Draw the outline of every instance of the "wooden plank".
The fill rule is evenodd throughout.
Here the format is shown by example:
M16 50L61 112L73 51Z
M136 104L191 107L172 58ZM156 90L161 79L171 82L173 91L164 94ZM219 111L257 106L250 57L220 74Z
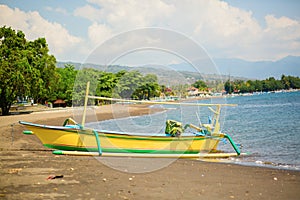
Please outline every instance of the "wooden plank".
M200 158L221 158L236 157L239 156L235 153L211 153L205 154L207 153L191 154L156 154L128 153L116 153L102 152L101 156L106 157L132 157L151 158L195 158L193 159ZM91 152L71 151L56 150L52 152L54 153L52 154L61 155L67 155L86 156L99 156L99 152ZM245 156L250 154L245 153L241 153L240 157L241 156Z

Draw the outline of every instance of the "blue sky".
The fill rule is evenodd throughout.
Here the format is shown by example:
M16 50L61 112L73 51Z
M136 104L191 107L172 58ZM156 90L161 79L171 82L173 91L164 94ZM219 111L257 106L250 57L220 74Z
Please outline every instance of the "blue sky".
M299 20L300 18L299 7L300 9L300 1L296 0L226 0L230 5L235 6L241 9L248 10L252 11L255 18L257 18L260 22L264 23L263 21L265 16L269 14L273 14L277 17L285 16L290 17L290 18Z
M237 58L251 61L278 60L289 55L300 56L300 1L294 0L198 0L191 1L187 0L176 1L172 0L155 0L151 1L129 0L120 1L98 0L67 0L37 1L33 0L21 1L14 0L6 1L0 0L0 25L10 26L15 29L23 31L29 40L33 40L39 37L45 37L49 45L50 52L60 61L85 62L94 51L106 42L122 33L146 27L158 27L163 29L172 30L175 34L182 34L202 47L211 58ZM134 65L141 63L147 64L156 61L148 60L154 56L148 56L149 51L136 53L136 63L128 61L135 59L133 54L122 60L123 64ZM161 60L162 64L179 63L181 59L174 59L174 55L169 56L169 61L164 53L153 57ZM173 44L172 49L184 48L180 41L166 41ZM132 46L126 38L126 44L120 41L119 48ZM137 43L139 39L131 41ZM144 43L149 40L140 40ZM140 44L142 48L146 44ZM192 48L186 50L192 52Z

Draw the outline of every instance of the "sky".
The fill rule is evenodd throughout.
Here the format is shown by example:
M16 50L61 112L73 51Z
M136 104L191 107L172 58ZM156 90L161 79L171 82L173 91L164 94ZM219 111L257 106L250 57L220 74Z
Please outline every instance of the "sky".
M22 1L18 0L0 1L0 25L11 27L16 30L22 30L28 40L34 40L40 37L45 37L49 46L50 53L54 55L58 61L70 61L83 63L95 57L101 53L101 56L111 54L110 61L105 58L97 62L108 62L127 65L148 64L159 60L159 64L176 64L185 59L200 59L191 55L197 53L199 49L194 44L202 48L201 53L210 58L237 58L252 61L275 61L288 56L300 56L300 1L296 0L169 0L62 0L41 1L31 0Z

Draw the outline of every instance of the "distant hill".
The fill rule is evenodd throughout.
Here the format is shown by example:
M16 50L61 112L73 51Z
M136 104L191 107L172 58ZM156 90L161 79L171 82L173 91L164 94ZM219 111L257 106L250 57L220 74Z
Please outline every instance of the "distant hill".
M126 71L130 70L130 67L126 66L121 66L117 65L109 66L108 67L103 65L92 64L88 63L85 64L72 62L57 62L57 67L62 68L64 68L66 64L70 64L72 65L78 70L82 68L93 68L97 69L101 71L113 72L114 73L118 72L122 70L126 70Z
M233 76L241 76L249 78L264 79L272 76L276 78L280 78L282 74L296 76L300 76L300 57L293 56L289 56L282 59L275 61L261 61L255 62L247 61L239 59L216 59L214 60L216 64L220 70L222 74L229 74Z
M228 79L228 75L209 74L203 73L197 73L192 69L184 68L180 67L177 69L173 66L163 68L154 65L150 65L137 67L121 66L117 65L109 66L108 67L103 65L89 64L90 63L85 64L70 62L58 62L57 67L63 68L67 64L72 64L76 69L87 68L94 68L103 71L116 73L117 72L123 70L129 71L136 70L143 74L156 74L158 78L160 84L163 84L169 86L181 84L191 84L200 79L206 81L220 80L225 81ZM231 76L231 80L239 79L244 80L248 80L243 77L237 77Z
M169 65L164 67L152 65L146 65L138 67L122 66L118 65L108 66L92 64L87 63L83 65L81 63L67 62L58 62L56 67L63 67L67 64L71 64L75 66L76 69L80 69L82 66L86 67L95 68L99 70L115 73L122 70L130 71L131 70L137 70L144 74L155 74L158 76L160 84L172 85L180 83L192 83L199 79L206 80L219 80L226 81L230 75L231 80L241 79L239 80L256 79L265 79L273 76L277 79L280 79L281 75L300 76L300 56L288 56L280 60L274 61L261 61L253 62L240 59L215 59L213 60L217 67L212 66L211 62L198 60L193 63L197 66L202 66L198 73L196 69L188 63L182 63Z
M194 62L196 66L201 66L201 73L197 72L194 67L187 63L174 64L164 67L152 65L147 65L136 67L122 66L118 65L108 66L92 64L87 63L83 65L81 63L67 62L58 62L56 67L63 67L67 64L73 64L77 70L83 67L88 68L93 68L104 71L115 73L122 70L130 71L133 70L137 70L144 74L156 74L160 84L170 85L185 84L185 83L190 84L200 79L206 81L219 80L226 81L230 77L231 80L241 79L239 80L258 79L265 79L273 76L279 80L282 74L296 76L300 76L300 57L294 56L289 56L277 61L261 61L253 62L240 59L215 59L213 60L217 67L213 66L211 62L198 60Z
M245 77L249 79L265 79L272 76L276 78L280 78L282 74L296 76L300 76L300 57L294 56L288 56L284 58L276 61L258 61L256 62L239 59L213 59L213 60L221 74L225 75L229 75L235 77ZM182 63L178 64L174 64L170 66L179 71L188 71L192 72L195 71L193 67L187 63ZM200 66L205 64L200 60L193 62Z

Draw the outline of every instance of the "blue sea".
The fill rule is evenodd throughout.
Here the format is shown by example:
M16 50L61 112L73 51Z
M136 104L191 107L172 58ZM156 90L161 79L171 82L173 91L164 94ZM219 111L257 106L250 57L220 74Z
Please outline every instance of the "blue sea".
M237 144L241 145L241 152L251 153L249 156L219 160L222 162L227 162L245 165L250 165L300 170L300 92L282 92L280 93L266 93L249 96L236 96L228 98L215 98L198 101L191 101L189 102L208 103L219 103L236 104L239 106L233 107L223 107L220 118L221 126L221 131L230 135ZM207 123L212 113L207 107L193 106L159 105L151 107L160 107L166 110L162 112L136 117L130 117L99 122L89 124L88 126L99 129L111 130L134 133L152 133L152 135L158 135L164 133L165 123L166 119L172 119L183 122L183 124L192 123L196 125L200 123ZM226 152L235 152L230 143L224 140L220 142L219 149Z

